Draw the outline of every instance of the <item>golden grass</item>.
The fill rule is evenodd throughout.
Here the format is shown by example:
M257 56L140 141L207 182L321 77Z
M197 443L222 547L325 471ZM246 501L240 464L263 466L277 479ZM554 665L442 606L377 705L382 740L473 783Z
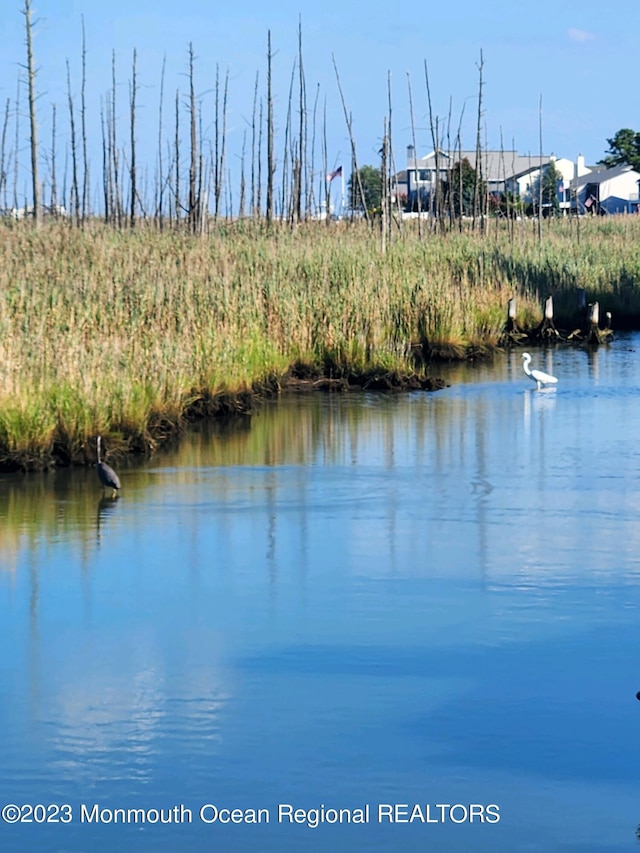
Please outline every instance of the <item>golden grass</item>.
M485 236L467 233L418 236L407 230L382 255L376 235L361 225L314 223L294 229L278 227L269 232L250 223L222 224L203 240L175 231L139 228L120 232L95 224L81 231L63 223L46 223L37 231L28 223L0 224L0 460L28 467L46 465L56 446L72 460L93 455L92 437L99 432L126 440L146 441L153 423L177 423L194 400L237 394L284 373L296 360L362 372L372 367L411 371L411 343L456 351L497 344L505 317L507 300L517 293L520 326L531 327L540 320L540 298L553 292L558 312L573 308L576 287L586 287L588 299L601 298L603 310L640 317L640 224L633 216L616 220L546 225L542 244L536 240L530 223L518 223L513 241L503 229Z

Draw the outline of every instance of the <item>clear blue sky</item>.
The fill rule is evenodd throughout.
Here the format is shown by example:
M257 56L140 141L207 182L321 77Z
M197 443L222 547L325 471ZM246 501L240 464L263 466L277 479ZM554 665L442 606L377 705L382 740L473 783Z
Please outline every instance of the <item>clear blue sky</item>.
M236 163L251 111L256 71L260 71L263 93L267 30L272 31L276 120L281 136L285 125L289 81L297 50L297 27L301 15L309 108L317 90L327 110L329 168L350 163L349 144L332 61L334 54L353 121L359 162L376 164L387 106L387 77L392 74L393 142L397 169L403 168L411 136L407 91L407 72L411 78L419 154L431 151L423 63L428 62L434 110L444 127L451 107L454 134L464 105L463 147L475 147L479 50L484 54L484 102L483 135L489 147L514 146L523 154L539 152L539 108L542 95L543 152L573 159L581 152L589 164L604 156L607 138L624 126L640 130L639 96L636 83L640 66L640 3L636 0L620 0L610 8L591 0L546 0L525 4L507 0L424 4L352 3L329 0L301 5L285 0L276 3L218 0L136 0L32 0L36 26L35 48L39 69L38 84L42 148L49 147L51 103L58 106L59 147L69 139L66 105L66 59L70 62L73 93L79 94L81 21L84 16L88 54L87 100L93 162L100 158L100 99L110 87L112 50L116 51L123 144L126 140L127 102L133 47L138 53L140 144L152 152L157 131L160 70L165 55L166 133L170 137L172 100L178 87L186 93L187 44L193 40L197 58L196 83L202 98L204 125L212 119L216 64L230 75L228 126L229 167ZM21 0L4 0L0 12L0 106L15 98L18 64L24 62L24 33ZM28 158L26 118L20 131L24 162Z

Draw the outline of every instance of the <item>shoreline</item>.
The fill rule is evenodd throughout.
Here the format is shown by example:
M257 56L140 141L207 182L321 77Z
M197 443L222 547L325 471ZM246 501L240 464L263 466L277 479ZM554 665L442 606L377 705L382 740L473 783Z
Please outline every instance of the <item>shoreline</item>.
M127 456L150 456L166 442L178 439L193 424L204 421L228 421L249 417L257 411L263 401L272 400L289 395L324 393L328 394L379 393L435 392L449 386L443 379L422 375L416 372L369 370L362 372L345 371L345 375L338 377L326 374L311 365L293 365L283 377L272 376L248 389L231 392L225 391L212 394L203 392L190 394L190 402L179 416L158 413L151 418L143 433L124 434L122 430L105 431L102 436L108 447L108 455L111 460L121 460ZM3 474L38 472L70 467L89 467L95 464L95 448L97 436L89 436L79 445L73 447L60 436L55 436L50 447L43 448L39 456L23 451L13 454L6 452L0 460L0 479Z

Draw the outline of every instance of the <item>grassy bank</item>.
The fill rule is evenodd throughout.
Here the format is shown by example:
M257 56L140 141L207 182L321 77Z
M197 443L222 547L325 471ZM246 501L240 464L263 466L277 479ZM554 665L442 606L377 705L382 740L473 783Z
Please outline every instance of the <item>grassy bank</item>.
M296 360L338 370L413 370L411 343L456 350L496 345L504 322L507 300L517 293L519 326L532 327L541 320L540 298L553 292L559 318L574 311L576 287L586 287L588 300L599 299L603 310L612 310L615 322L640 318L640 221L626 219L545 225L544 241L538 243L530 223L523 223L512 242L504 231L480 235L452 233L444 236L404 234L381 255L375 233L337 222L330 229L319 223L268 233L254 225L224 225L204 240L167 230L122 232L97 226L82 230L51 222L36 230L26 223L0 225L0 464L39 468L55 457L78 462L93 455L92 439L99 431L130 446L141 446L179 422L187 410L208 410L284 373Z

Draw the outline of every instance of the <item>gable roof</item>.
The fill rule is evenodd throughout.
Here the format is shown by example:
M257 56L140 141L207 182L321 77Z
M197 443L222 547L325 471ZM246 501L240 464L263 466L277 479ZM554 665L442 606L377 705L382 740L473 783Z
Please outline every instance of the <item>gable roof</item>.
M614 179L619 176L626 173L631 173L636 176L640 181L640 173L634 171L630 165L626 164L622 164L608 169L603 169L587 174L575 179L571 183L572 187L579 190L588 184L599 184L609 180Z
M480 154L480 165L484 181L502 181L506 179L546 165L550 162L550 155L520 155L514 150L482 150ZM475 170L477 151L453 150L448 152L441 149L438 151L439 169L445 169L450 168L456 163L466 159ZM435 151L422 158L410 159L408 163L408 168L426 169L435 169L436 161Z

